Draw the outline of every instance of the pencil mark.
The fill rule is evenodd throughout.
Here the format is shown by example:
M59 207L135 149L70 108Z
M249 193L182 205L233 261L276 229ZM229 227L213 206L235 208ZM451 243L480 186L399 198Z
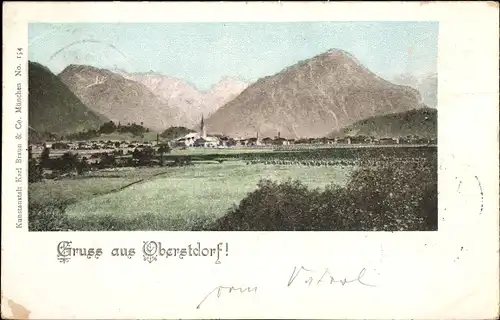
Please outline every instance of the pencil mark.
M341 278L337 278L333 276L330 272L328 268L326 268L322 275L319 279L315 281L315 279L310 275L304 282L310 286L313 282L317 282L314 284L318 285L323 282L331 284L339 283L343 286L350 283L358 283L362 285L371 287L375 287L375 285L370 284L363 281L366 273L366 268L361 269L356 277L349 279L347 277ZM315 271L304 268L306 267L301 266L297 271L297 267L295 267L288 281L287 287L290 287L295 280L302 271L306 271L309 275Z
M484 209L484 195L481 182L480 181L477 175L475 175L475 179L476 178L480 191L481 199L480 213L481 215Z
M196 309L200 309L200 307L207 299L210 296L215 292L217 292L216 298L220 298L223 290L227 290L228 293L238 292L243 294L244 293L256 293L257 291L257 287L247 287L243 288L239 287L237 288L233 286L228 287L224 286L218 286L208 293L197 306Z
M68 45L63 47L50 56L49 61L53 60L53 59L63 51L73 46L78 44L89 43L95 43L102 44L109 47L113 49L121 55L127 60L127 56L115 46L111 44L96 40L88 39L84 40L81 40L73 42L72 43Z

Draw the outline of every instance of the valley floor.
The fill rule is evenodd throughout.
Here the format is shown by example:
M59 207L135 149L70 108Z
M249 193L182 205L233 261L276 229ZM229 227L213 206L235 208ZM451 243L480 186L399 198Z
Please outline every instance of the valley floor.
M300 165L304 161L294 153L282 153L282 160L270 161L277 153L270 155L262 153L233 158L229 154L222 163L215 161L195 161L190 165L175 167L113 168L87 172L82 175L58 180L46 180L29 184L30 231L64 230L82 231L127 230L147 231L232 230L286 230L307 230L310 219L316 219L317 211L326 210L322 215L330 220L313 228L328 230L385 230L420 230L437 228L437 224L429 227L421 214L422 210L432 211L437 216L437 204L426 209L427 189L436 190L432 196L437 197L437 171L432 171L437 162L437 148L425 148L420 150L396 151L393 161L384 154L374 157L373 151L359 151L369 155L379 165L373 166L349 161L328 165L328 160L337 159L330 153L313 154L309 152L303 156L313 157L314 165ZM293 226L295 219L303 219L302 225ZM334 217L341 210L347 217ZM272 181L271 185L260 182L264 180ZM259 219L268 224L261 226ZM292 182L299 181L300 186ZM246 212L242 221L242 212Z
M112 220L119 218L130 220L146 216L147 220L138 220L138 224L129 227L135 230L190 230L197 221L210 222L224 215L232 206L236 205L250 192L256 189L260 179L269 179L275 181L299 180L312 188L323 188L333 182L341 185L345 184L352 167L299 167L283 165L267 165L263 164L247 165L241 161L228 161L223 163L200 163L185 167L127 168L96 172L91 172L87 175L68 179L56 180L48 180L31 184L29 188L29 197L31 202L47 205L54 200L67 203L65 214L84 230L93 229L85 227L85 222L95 217L108 217Z

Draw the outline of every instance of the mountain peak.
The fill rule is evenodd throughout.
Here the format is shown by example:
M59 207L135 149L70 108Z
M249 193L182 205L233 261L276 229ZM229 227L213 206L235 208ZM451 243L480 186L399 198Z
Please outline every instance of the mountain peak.
M74 73L78 73L82 72L87 71L87 72L110 73L110 71L105 69L101 69L93 66L80 64L70 64L61 72L60 72L59 76L63 74L70 73L70 74Z
M330 49L325 52L325 53L332 54L343 54L347 55L352 56L350 53L342 49L336 48L330 48Z
M354 62L359 65L363 65L360 62L354 55L347 51L340 49L334 48L329 49L329 50L322 54L319 55L322 56L326 55L332 58L348 58Z
M273 136L279 132L285 137L320 137L365 118L396 112L401 112L420 107L418 92L413 89L396 85L381 78L362 65L351 53L340 49L332 49L288 67L277 73L260 79L206 120L208 124L215 131L223 131L232 135L240 135L257 132L265 136Z
M104 115L115 122L130 123L135 122L137 123L144 122L145 126L154 130L163 130L174 123L173 117L176 113L168 104L152 93L147 86L139 82L129 79L123 74L89 66L73 65L69 65L59 76L60 80L87 106L93 111Z
M33 67L42 69L50 73L52 73L52 72L49 68L42 64L38 62L29 60L28 63L30 67Z

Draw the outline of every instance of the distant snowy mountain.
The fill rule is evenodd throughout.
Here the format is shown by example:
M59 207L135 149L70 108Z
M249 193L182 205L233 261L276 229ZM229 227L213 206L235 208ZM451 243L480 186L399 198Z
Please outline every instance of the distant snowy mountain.
M403 74L393 77L392 81L396 84L408 86L412 87L418 90L422 98L422 102L429 107L436 108L437 106L437 85L438 77L436 73L432 73L419 77L408 74Z
M224 78L209 90L205 92L198 90L187 82L183 80L163 75L155 72L139 73L129 73L123 70L114 70L114 72L119 74L125 78L131 80L138 82L149 88L151 92L160 98L171 107L178 110L176 122L180 125L187 126L192 126L198 124L202 115L207 117L214 113L216 110L236 97L248 86L248 84L228 77Z

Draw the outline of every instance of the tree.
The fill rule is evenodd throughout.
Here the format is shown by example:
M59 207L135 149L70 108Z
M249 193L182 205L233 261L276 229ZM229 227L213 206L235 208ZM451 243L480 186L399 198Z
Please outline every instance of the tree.
M51 169L54 169L62 173L67 173L75 171L77 171L79 161L78 159L78 155L70 152L66 152L60 157L51 161L50 166Z
M170 146L167 144L160 144L158 149L158 153L162 154L165 153L169 153L171 150Z
M84 172L89 170L89 164L87 163L87 159L88 158L84 157L77 163L76 168L76 170L78 174L82 174Z
M160 153L160 165L163 166L163 154L165 153L169 153L171 150L170 146L167 144L160 144L158 150L159 155Z
M104 154L102 157L100 163L99 161L99 166L100 168L111 167L115 167L116 165L116 159L114 155Z
M36 159L32 157L32 149L31 145L28 149L28 182L31 183L41 181L43 176L43 169Z
M40 164L43 168L47 168L49 166L50 154L50 149L45 145L44 144L44 148L41 154L40 159Z
M197 132L193 130L185 127L179 126L181 127L174 126L170 127L163 132L160 136L163 138L171 140L174 139L184 136L189 133L195 132Z
M132 155L133 159L137 160L139 165L146 165L150 163L154 155L154 149L150 147L146 147L142 149L136 148L135 148Z
M229 138L227 142L227 146L230 147L235 146L236 144L236 140L232 138Z
M105 134L109 134L115 132L117 128L113 121L110 121L105 123L100 127L99 132Z

